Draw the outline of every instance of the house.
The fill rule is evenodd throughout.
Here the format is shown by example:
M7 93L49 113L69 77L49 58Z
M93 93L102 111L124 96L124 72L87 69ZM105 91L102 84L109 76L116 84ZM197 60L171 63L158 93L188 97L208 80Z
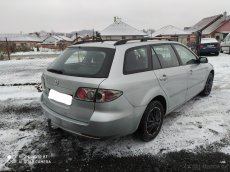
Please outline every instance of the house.
M78 35L77 33L75 34L71 37L71 39L73 43L80 42L84 40L83 37L84 36Z
M163 27L158 30L155 31L152 35L152 37L167 37L172 39L172 40L180 42L184 44L187 44L187 41L190 34L189 32L185 31L184 30L171 25L170 25Z
M51 35L42 42L41 45L42 48L57 49L63 49L72 44L72 39L65 36L59 35Z
M9 44L10 43L15 44L16 47L24 46L31 47L29 48L37 47L38 44L42 42L42 40L37 37L33 37L29 35L23 34L0 34L0 43L6 43L6 38Z
M40 38L31 36L26 34L0 34L0 52L3 51L3 52L6 51L6 47L8 43L9 52L24 51L29 51L33 50L34 47L38 48L41 42L43 41ZM7 43L6 41L7 39Z
M224 14L221 14L209 17L204 18L197 23L193 26L185 29L192 34L199 30L203 28L205 28L202 32L202 37L211 38L215 38L220 41L221 39L222 41L229 32L230 34L230 16L227 16L227 12L224 12ZM211 23L212 23L209 27L208 25ZM207 25L208 27L206 28Z
M101 38L104 40L114 40L129 39L142 38L146 36L147 36L144 32L140 31L133 27L129 25L124 22L121 21L121 18L115 17L114 18L114 23L113 23L99 33L101 33Z

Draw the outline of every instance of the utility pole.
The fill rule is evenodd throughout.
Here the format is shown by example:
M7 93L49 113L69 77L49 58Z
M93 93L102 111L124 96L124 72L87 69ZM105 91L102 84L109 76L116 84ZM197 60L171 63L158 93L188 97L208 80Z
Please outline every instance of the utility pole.
M95 40L94 37L94 28L93 31L93 42Z
M8 58L10 61L10 57L9 46L8 41L6 36L6 47Z

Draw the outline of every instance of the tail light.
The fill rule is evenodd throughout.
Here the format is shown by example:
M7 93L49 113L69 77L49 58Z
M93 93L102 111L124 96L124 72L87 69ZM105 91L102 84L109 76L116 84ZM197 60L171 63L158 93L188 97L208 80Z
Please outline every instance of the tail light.
M96 94L96 102L102 102L100 103L112 101L116 99L122 95L122 91L115 90L99 89L98 90Z
M218 43L216 46L216 48L221 48L220 44Z
M76 98L80 100L89 101L94 101L95 99L95 97L96 89L92 88L84 88L80 87L79 89L78 87L77 93L76 91L75 98Z
M106 89L99 89L91 88L87 88L79 87L75 95L75 98L79 100L85 101L98 102L100 103L112 101L116 99L122 95L122 91Z
M204 45L200 44L199 47L201 49L205 47Z

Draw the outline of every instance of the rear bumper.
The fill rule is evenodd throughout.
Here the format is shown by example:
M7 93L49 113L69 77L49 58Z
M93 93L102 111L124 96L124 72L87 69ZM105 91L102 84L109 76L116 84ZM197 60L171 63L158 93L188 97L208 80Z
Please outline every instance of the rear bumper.
M203 49L200 49L200 53L216 53L220 52L220 48L207 48Z
M145 109L145 107L141 107L135 108L130 105L125 104L124 107L125 107L124 111L113 112L109 111L106 112L100 111L101 107L100 108L101 104L97 105L100 107L98 107L99 111L95 110L89 122L83 122L72 119L57 113L47 107L42 101L42 96L41 99L41 103L40 101L44 113L47 118L50 119L52 124L62 129L75 134L93 138L104 138L109 137L122 136L127 135L132 133L137 129L141 116ZM121 102L123 101L121 100L117 100Z

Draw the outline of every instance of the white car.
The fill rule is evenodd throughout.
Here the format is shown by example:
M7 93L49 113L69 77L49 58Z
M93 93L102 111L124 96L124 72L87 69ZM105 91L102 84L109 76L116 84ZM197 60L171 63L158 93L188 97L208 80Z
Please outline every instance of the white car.
M230 53L230 32L221 43L221 51L226 53Z
M162 125L164 116L168 114L181 105L200 93L206 96L210 94L212 87L214 72L213 66L209 64L207 58L203 57L199 57L182 44L170 41L153 41L145 39L141 40L120 40L112 44L107 42L79 43L68 48L45 70L42 76L43 93L41 97L41 104L45 114L49 118L48 122L49 126L54 125L67 131L77 134L92 138L100 138L127 135L138 131L141 138L145 141L149 141L156 137L159 132Z

